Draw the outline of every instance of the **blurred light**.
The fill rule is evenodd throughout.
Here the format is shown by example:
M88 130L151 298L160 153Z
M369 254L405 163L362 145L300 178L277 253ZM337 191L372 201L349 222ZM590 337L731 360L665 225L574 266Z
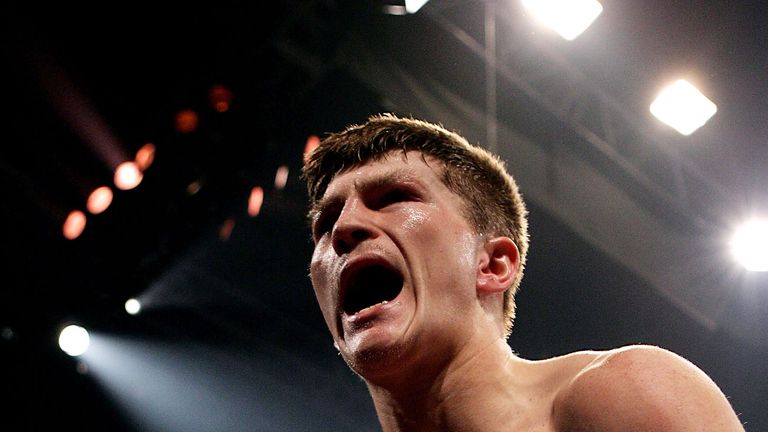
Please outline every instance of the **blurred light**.
M141 309L141 303L136 299L135 298L131 298L126 301L124 306L127 313L131 315L135 315L139 313Z
M217 84L211 87L209 94L210 103L211 103L215 111L222 113L228 111L230 107L231 102L233 98L233 94L229 89L222 85Z
M70 212L63 225L62 231L65 238L71 240L78 238L82 233L86 225L86 216L82 211L78 210L74 210Z
M90 343L90 338L86 329L76 325L69 325L61 331L59 338L59 346L64 352L71 356L78 356L86 352Z
M383 8L384 13L391 15L402 16L402 15L406 15L407 13L406 7L402 5L384 5Z
M141 171L145 171L153 163L156 149L152 143L146 143L138 150L135 157L135 161L138 167Z
M717 111L717 106L700 92L697 88L688 82L681 79L668 86L661 91L650 107L651 113L660 120L684 135L689 135L708 121Z
M255 186L251 191L249 199L248 208L248 212L249 216L253 217L257 216L260 212L261 207L263 203L263 190L260 186Z
M745 267L748 271L768 271L768 220L753 220L744 224L737 229L731 241L731 250L735 259Z
M587 29L591 24L601 13L603 9L602 5L596 0L522 0L523 4L534 17L569 41L574 39Z
M229 240L230 237L235 226L235 220L232 218L227 218L222 224L219 230L219 236L220 240L225 241Z
M108 186L103 186L92 191L87 200L86 209L93 215L99 214L106 210L111 204L113 197L112 191Z
M198 116L196 112L190 109L186 109L178 112L175 119L176 130L181 133L188 133L192 132L197 129L198 123Z
M117 187L122 190L126 190L133 189L141 183L143 176L136 163L132 161L122 162L116 169L114 177L114 182Z
M193 181L187 186L186 191L188 195L194 195L199 192L202 186L201 182L199 181Z
M63 68L56 66L49 61L36 61L34 70L39 73L40 84L44 87L49 100L69 125L78 135L81 141L89 145L94 154L109 168L116 166L119 162L128 159L119 141L104 118L100 115L74 82L70 80Z
M12 340L14 338L14 334L13 330L9 327L4 327L0 333L0 337L8 341Z
M304 157L305 159L318 147L320 143L320 139L318 136L314 135L310 135L307 139L304 151Z
M282 165L276 170L275 181L275 187L280 190L286 186L289 172L288 166Z

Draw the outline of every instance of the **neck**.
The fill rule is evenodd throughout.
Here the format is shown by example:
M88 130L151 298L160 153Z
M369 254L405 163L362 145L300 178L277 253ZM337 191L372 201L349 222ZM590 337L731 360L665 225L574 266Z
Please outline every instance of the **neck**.
M519 414L525 411L526 396L520 392L524 386L515 372L525 361L515 357L504 339L500 338L474 347L469 345L447 363L431 373L421 369L413 378L406 381L402 380L396 385L378 385L367 382L384 432L413 431L484 431L507 430L512 422L519 421Z

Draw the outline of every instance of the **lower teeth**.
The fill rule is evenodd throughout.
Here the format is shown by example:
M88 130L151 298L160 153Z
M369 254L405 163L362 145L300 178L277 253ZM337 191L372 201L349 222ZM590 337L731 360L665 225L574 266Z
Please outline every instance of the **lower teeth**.
M386 300L381 302L367 307L363 309L362 309L355 314L358 314L367 311L379 305L385 305L389 303Z

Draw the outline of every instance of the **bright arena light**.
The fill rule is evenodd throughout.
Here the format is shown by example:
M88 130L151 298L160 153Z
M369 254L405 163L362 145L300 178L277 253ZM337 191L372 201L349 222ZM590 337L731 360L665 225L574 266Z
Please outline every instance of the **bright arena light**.
M588 28L591 24L601 13L603 9L602 5L596 0L521 0L525 8L538 20L546 26L552 29L562 36L566 40L573 40Z
M705 96L694 86L685 80L681 79L663 89L651 105L650 110L653 115L685 136L689 135L702 126L717 112L717 106Z
M735 259L745 267L748 271L768 271L768 220L752 220L739 227L732 238L731 243L731 250Z
M108 186L103 186L92 191L87 200L86 206L89 212L95 215L103 212L110 206L113 196L112 190Z
M126 190L133 189L141 183L143 175L137 164L132 161L122 162L116 169L114 177L114 182L117 187L122 190Z
M141 304L137 299L131 298L126 301L124 306L127 313L131 315L135 315L139 313L141 309Z
M397 4L389 4L383 5L383 9L384 13L392 15L399 15L414 14L426 4L429 0L406 0L404 1L400 0L394 3Z
M427 0L405 0L405 8L407 12L412 14L415 13L429 1Z
M88 332L82 327L75 325L69 325L62 330L59 337L59 346L64 352L73 357L81 355L87 351L90 343L90 338Z
M69 240L73 240L80 236L84 230L87 220L85 214L79 210L73 210L68 215L62 227L62 232L65 238Z

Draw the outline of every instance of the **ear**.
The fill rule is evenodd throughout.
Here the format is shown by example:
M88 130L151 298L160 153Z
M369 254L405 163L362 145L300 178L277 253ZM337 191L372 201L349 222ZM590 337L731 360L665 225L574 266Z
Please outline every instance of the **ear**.
M514 280L516 274L519 267L519 252L516 245L512 239L503 236L491 239L486 241L480 254L478 262L476 282L476 287L478 294L483 295L503 292L509 288Z

